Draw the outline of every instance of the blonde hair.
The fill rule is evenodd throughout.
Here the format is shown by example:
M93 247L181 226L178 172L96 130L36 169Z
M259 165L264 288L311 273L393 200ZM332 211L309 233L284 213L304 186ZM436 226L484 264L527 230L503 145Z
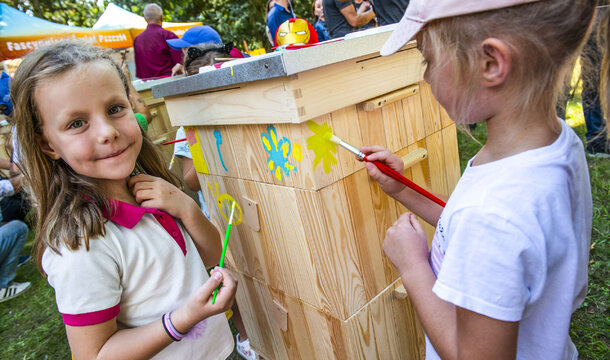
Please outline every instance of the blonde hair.
M94 62L106 64L115 70L129 96L128 81L118 64L114 62L108 51L76 41L63 41L54 45L34 51L26 56L17 70L11 89L11 96L14 106L14 120L18 137L20 152L18 165L24 175L25 183L34 202L36 232L34 250L39 270L44 274L41 265L41 258L46 247L58 252L60 244L76 251L83 243L88 251L90 238L105 234L104 224L106 220L102 215L102 208L109 214L113 211L109 206L106 196L95 179L76 173L62 159L54 160L43 153L38 143L42 133L42 109L38 108L34 95L37 87L42 82L59 76L67 72ZM143 132L143 141L137 162L144 172L164 179L178 186L180 181L166 169L163 159L155 146Z
M455 84L459 84L462 96L455 98L452 111L460 122L466 122L473 105L471 100L475 95L480 72L480 61L483 55L481 44L487 38L497 38L505 42L510 49L512 62L511 72L506 82L506 106L515 109L515 117L520 117L529 112L537 111L547 119L556 119L555 105L573 60L577 56L587 37L595 10L597 0L547 0L480 13L437 20L429 23L418 37L422 51L429 50L437 61L445 60L453 63L455 71ZM555 120L551 126L559 132L559 123Z

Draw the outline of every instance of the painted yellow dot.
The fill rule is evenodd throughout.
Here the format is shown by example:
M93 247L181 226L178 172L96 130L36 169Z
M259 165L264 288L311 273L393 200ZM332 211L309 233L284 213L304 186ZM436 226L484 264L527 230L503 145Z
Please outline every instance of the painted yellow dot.
M299 143L295 143L292 152L293 152L293 156L296 161L301 161L303 158L303 151L301 146Z

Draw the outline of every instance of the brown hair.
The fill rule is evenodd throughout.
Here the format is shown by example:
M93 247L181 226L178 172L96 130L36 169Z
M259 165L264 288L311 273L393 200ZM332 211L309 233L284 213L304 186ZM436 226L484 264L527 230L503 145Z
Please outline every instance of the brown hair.
M610 11L606 11L606 13L600 24L599 34L603 47L604 54L601 67L600 96L602 107L606 120L606 130L610 129L610 52Z
M39 270L44 274L41 265L42 254L47 247L59 253L59 248L62 244L73 250L78 249L83 243L88 251L90 238L105 234L105 219L102 215L102 209L110 211L106 196L95 179L78 174L62 160L54 160L44 154L38 144L38 140L42 134L42 117L34 96L37 86L42 82L93 62L100 62L114 69L121 80L128 97L129 91L127 79L108 51L76 41L63 41L35 51L27 55L17 70L11 89L11 96L14 106L14 120L18 137L20 151L18 165L24 175L25 182L34 203L36 232L34 250ZM175 185L179 185L179 180L167 170L162 157L156 147L143 133L143 142L137 161L141 169L146 173L163 178Z
M453 106L453 112L462 123L473 105L468 100L473 98L480 69L478 65L483 53L480 45L485 39L493 37L503 40L510 48L512 59L511 73L506 83L507 107L514 109L516 118L534 110L544 115L544 118L555 118L555 104L573 60L578 54L586 39L595 10L597 0L545 0L508 8L438 20L427 24L419 38L421 49L429 49L436 59L446 59L453 63L455 71L455 84L460 84L463 96L455 99ZM559 132L559 123L555 121L551 126Z

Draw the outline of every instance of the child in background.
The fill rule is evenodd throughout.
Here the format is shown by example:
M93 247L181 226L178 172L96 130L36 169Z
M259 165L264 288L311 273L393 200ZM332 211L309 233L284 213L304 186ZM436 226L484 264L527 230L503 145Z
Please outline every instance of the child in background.
M326 26L323 9L323 0L315 0L312 4L312 11L314 18L315 22L313 26L316 31L318 36L319 42L324 42L322 41L330 40L330 36L328 30Z
M39 268L54 288L58 309L62 314L70 347L75 359L218 359L225 358L232 352L233 342L224 314L234 301L236 282L225 269L214 269L208 278L204 263L213 264L218 262L221 250L221 240L217 229L204 217L196 203L179 190L156 148L139 127L130 104L127 78L105 50L67 40L26 55L17 71L12 87L15 120L22 154L21 168L36 205L36 235L34 249ZM223 282L213 305L211 294Z
M232 57L232 45L229 43L225 45L210 43L205 43L189 47L185 49L184 67L187 76L198 74L201 67L215 64L221 62L217 59L227 59ZM186 186L191 190L197 192L202 212L209 220L210 216L209 211L205 203L188 144L185 140L174 144L174 155L181 160L183 173L183 180ZM248 336L236 302L231 309L233 312L232 320L238 332L236 335L236 350L245 360L253 360L257 358L256 352L251 348ZM176 139L184 139L186 136L184 128L182 126L177 130ZM242 55L238 51L238 56Z
M488 141L468 165L444 209L431 201L380 172L371 162L365 167L382 189L436 228L430 252L423 229L413 214L403 214L387 232L383 247L385 253L398 270L427 336L426 359L577 359L578 353L569 336L571 314L580 306L586 296L588 256L592 218L592 202L587 164L582 143L572 130L556 116L554 105L564 77L587 37L596 6L596 0L442 0L436 1L412 0L403 18L381 50L381 55L390 55L417 35L418 45L427 64L424 77L436 98L459 125L486 121ZM371 161L379 160L401 173L404 166L399 157L378 146L366 146L361 149Z

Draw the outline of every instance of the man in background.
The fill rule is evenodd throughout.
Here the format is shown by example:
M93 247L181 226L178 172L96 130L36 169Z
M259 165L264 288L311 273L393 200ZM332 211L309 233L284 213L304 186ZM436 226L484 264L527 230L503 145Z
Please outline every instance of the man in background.
M370 22L375 17L375 13L368 1L362 2L357 11L353 1L329 0L323 0L323 9L327 27L332 39L344 36L351 32L359 30L360 27Z
M156 4L149 4L144 7L143 16L148 25L145 31L140 34L135 38L133 43L136 68L136 76L142 80L171 76L182 73L182 52L171 49L165 40L178 38L175 34L162 28L163 18L162 8Z
M400 21L404 14L409 3L409 0L373 0L373 8L377 17L379 27L380 26L396 23Z

